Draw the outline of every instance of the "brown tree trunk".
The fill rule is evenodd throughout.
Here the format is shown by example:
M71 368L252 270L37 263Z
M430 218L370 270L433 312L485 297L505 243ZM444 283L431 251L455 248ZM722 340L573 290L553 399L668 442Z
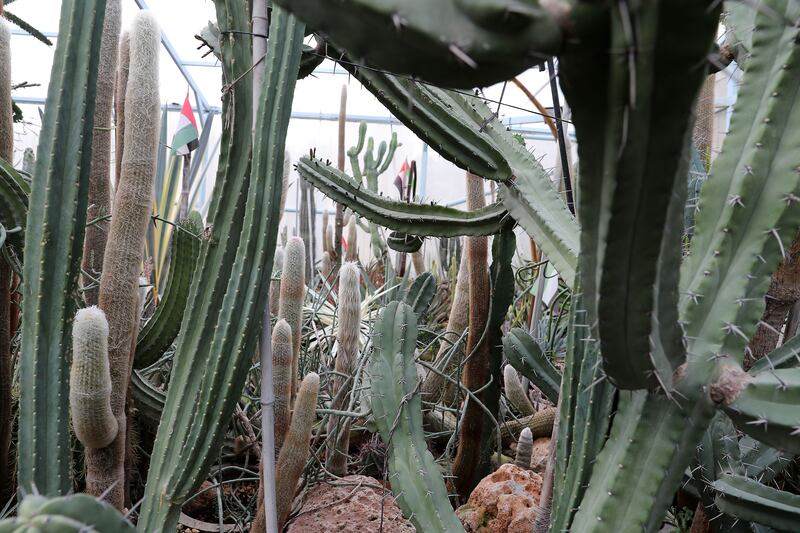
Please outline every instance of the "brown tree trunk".
M765 297L766 305L762 319L746 350L744 363L745 369L749 369L755 362L771 352L776 347L788 316L795 303L800 300L800 235L797 235L786 251L786 256L772 277L768 291Z

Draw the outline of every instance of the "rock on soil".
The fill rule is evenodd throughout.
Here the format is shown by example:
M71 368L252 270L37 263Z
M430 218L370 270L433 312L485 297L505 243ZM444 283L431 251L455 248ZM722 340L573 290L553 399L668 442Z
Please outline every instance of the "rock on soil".
M551 439L547 437L541 437L533 441L530 468L535 472L543 475L547 465L547 461Z
M468 533L529 533L533 527L543 478L537 473L517 467L513 464L504 464L496 471L483 479L473 491L467 503L457 509L456 513Z
M298 516L289 525L287 533L365 533L382 531L384 533L416 533L414 526L405 518L388 490L384 491L373 487L379 486L380 482L369 476L351 475L343 478L347 485L333 485L325 483L314 486L306 496ZM354 492L359 482L367 486L363 486Z

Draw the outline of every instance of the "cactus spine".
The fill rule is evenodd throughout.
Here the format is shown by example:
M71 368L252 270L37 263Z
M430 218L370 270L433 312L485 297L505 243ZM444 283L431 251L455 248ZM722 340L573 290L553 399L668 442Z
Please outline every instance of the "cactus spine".
M346 410L349 402L359 349L361 318L361 293L360 272L357 263L344 263L339 272L339 297L337 345L335 368L337 374L333 377L333 385L330 393L334 399L330 407L335 410ZM326 461L326 468L337 477L346 475L349 444L350 418L331 416L328 425L328 443Z
M469 329L466 351L469 356L464 366L462 380L464 386L473 392L485 386L488 377L489 363L489 341L482 339L489 315L489 278L487 269L488 241L487 237L468 237L466 247L469 287ZM459 434L458 449L452 468L456 490L465 499L485 473L478 467L481 443L484 432L484 411L474 402L467 401ZM467 208L471 210L478 209L485 205L483 180L477 176L467 173ZM479 399L486 395L480 394Z
M84 300L88 306L98 305L99 288L91 278L97 279L102 265L110 222L106 220L97 220L111 213L110 170L113 96L121 21L121 0L109 0L107 4L100 51L100 59L97 83L97 92L92 149L91 175L89 183L87 219L92 222L85 230L82 269L92 277L84 275L83 287L92 286L84 290Z
M86 448L102 448L108 446L116 437L118 430L118 423L111 407L111 398L112 388L108 356L108 341L109 329L105 314L96 305L78 311L73 324L73 358L70 377L70 407L72 415L73 427L77 437Z
M59 34L52 68L42 129L39 137L38 158L31 190L25 236L22 341L20 352L20 387L18 480L20 489L30 492L34 486L44 495L64 494L71 490L68 384L69 368L67 354L71 339L71 322L74 316L87 204L87 196L99 52L106 2L98 0L66 0L61 3Z
M533 439L531 430L527 427L522 430L517 444L516 453L514 464L521 468L530 469L532 453Z
M319 376L312 372L305 376L300 386L294 406L291 424L276 464L276 486L278 521L278 527L281 531L290 513L297 485L306 463L308 456L312 429L316 418L316 406L319 389Z
M299 376L299 361L302 336L303 306L306 291L305 278L305 265L306 261L304 241L298 237L292 237L287 244L284 253L284 263L281 277L278 319L286 320L292 331L292 373L291 384L293 396L296 389Z
M139 318L139 276L144 248L144 239L152 207L152 193L156 156L160 105L158 87L158 57L160 42L160 30L154 16L145 10L136 16L130 36L130 70L126 94L126 145L121 168L122 172L116 192L112 219L100 283L99 306L105 313L109 326L108 353L112 384L111 407L118 424L117 437L111 445L97 449L89 448L86 454L87 476L87 492L96 496L107 494L108 501L121 510L124 504L124 464L126 441L126 420L125 407Z
M115 107L115 163L114 190L118 185L122 170L122 160L124 153L125 123L126 94L128 82L130 62L130 33L124 30L120 38L118 56L114 103Z

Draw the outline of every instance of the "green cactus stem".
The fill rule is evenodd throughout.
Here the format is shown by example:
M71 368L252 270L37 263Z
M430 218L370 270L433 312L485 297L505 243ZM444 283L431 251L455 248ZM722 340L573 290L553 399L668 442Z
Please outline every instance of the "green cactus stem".
M338 324L335 365L336 374L333 378L331 394L334 399L330 409L345 411L350 402L350 392L352 388L352 380L344 376L354 376L360 345L361 317L361 276L357 263L344 263L339 272L338 313ZM347 472L347 462L349 450L350 418L331 416L328 423L328 445L326 453L326 467L328 471L337 476L343 477Z
M31 192L26 229L22 315L26 316L22 326L20 357L20 387L18 480L20 489L31 492L34 486L45 496L65 494L72 489L71 479L68 390L68 347L71 343L71 322L74 316L86 215L95 97L101 38L106 2L98 0L65 0L61 5L59 33L51 74L43 123L39 138L38 156Z
M88 531L100 533L135 533L135 528L117 509L105 502L84 494L75 494L67 496L54 498L48 498L38 495L28 495L22 501L18 509L18 516L0 521L0 533L25 532L60 533L80 533Z
M492 1L470 2L455 0L440 1L432 11L424 0L386 1L364 0L349 0L339 3L334 12L327 3L316 0L280 0L278 4L288 9L362 64L378 69L415 76L438 85L470 89L476 86L487 86L510 78L556 53L561 45L560 10L565 8L559 3L532 1Z
M763 485L757 481L746 477L728 474L724 474L711 485L716 492L715 503L720 510L738 519L751 521L781 530L788 531L796 530L800 515L800 496Z
M83 445L88 448L104 448L113 442L118 432L118 423L111 406L112 387L108 356L108 341L109 329L105 314L96 305L78 311L73 324L73 358L70 376L70 406L74 431Z
M170 256L170 263L164 290L155 312L138 334L133 368L142 369L156 362L173 343L178 334L188 298L194 271L200 251L203 227L201 215L197 211L190 213L188 219L180 223L173 233Z
M353 210L365 218L384 227L404 233L416 235L448 237L466 235L478 236L498 233L509 224L508 214L502 204L496 204L473 211L462 211L444 206L410 203L394 201L362 187L358 181L329 165L324 165L320 160L303 157L298 161L297 169L300 176L313 184L329 197Z
M261 322L268 298L269 280L278 235L285 143L305 26L279 8L273 7L270 31L271 42L266 58L264 82L255 128L252 122L251 37L240 30L248 27L249 19L246 0L216 0L217 18L222 36L222 61L225 80L239 80L223 93L223 115L232 127L223 129L217 178L209 216L210 239L203 243L177 347L166 401L151 458L149 475L138 524L140 531L163 531L175 528L182 503L199 487L222 445L226 428L240 396L258 340Z
M280 290L281 280L284 258L284 246L278 246L275 251L273 262L272 283L271 281L269 295L270 309L272 316L277 316L280 305Z
M99 296L99 288L93 280L98 280L103 260L110 222L102 219L111 213L110 171L113 99L121 21L121 0L110 0L107 4L100 53L100 59L97 82L97 93L94 123L91 170L89 185L87 219L91 222L85 230L82 269L92 277L84 276L84 300L88 306L97 305Z
M427 446L422 423L422 403L416 386L417 374L414 362L414 354L418 331L416 318L409 305L395 301L389 303L382 311L375 325L374 346L375 351L370 361L369 373L371 377L370 404L381 438L388 448L388 468L392 491L399 506L419 531L448 533L464 531L450 504L442 474Z
M524 330L520 328L513 328L503 339L504 353L512 367L520 372L539 388L546 397L552 402L557 403L562 378L559 372L547 357L533 338Z
M432 273L426 272L416 278L410 286L405 290L400 291L399 299L411 306L414 313L419 317L424 316L437 291L437 283Z
M292 374L291 385L293 398L299 379L299 361L302 336L303 312L303 305L306 291L305 276L306 252L303 240L298 237L291 237L284 250L284 261L281 279L278 318L286 321L290 326L292 330L293 353L292 358Z
M278 522L278 527L280 531L290 514L297 485L307 461L313 425L316 419L316 407L319 390L319 376L312 372L304 377L300 386L294 406L291 424L276 464L276 487Z

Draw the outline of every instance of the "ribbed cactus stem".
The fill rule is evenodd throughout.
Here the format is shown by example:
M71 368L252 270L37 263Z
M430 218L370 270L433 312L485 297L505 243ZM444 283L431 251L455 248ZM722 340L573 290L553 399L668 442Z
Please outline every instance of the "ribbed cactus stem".
M469 313L468 301L469 297L467 254L462 254L457 276L452 304L445 333L442 336L442 340L433 365L445 375L449 375L460 365L462 349L458 349L453 352L453 346L459 339L468 325ZM438 373L430 371L424 380L421 389L424 401L435 402L442 401L448 405L452 404L456 397L457 387Z
M297 485L306 463L308 456L311 434L316 417L316 406L319 389L319 376L312 372L305 376L300 386L295 403L291 424L276 464L276 489L277 499L278 529L281 530L290 513Z
M101 43L97 85L97 92L92 145L92 156L88 198L87 220L91 222L86 228L82 264L83 271L90 274L83 279L83 287L94 285L84 291L84 298L87 305L97 305L99 296L99 288L91 278L97 279L102 265L110 222L99 219L111 213L110 171L113 97L121 20L121 0L109 0L107 4Z
M303 240L298 237L292 237L288 242L284 251L284 263L281 278L278 318L286 321L291 328L293 349L292 356L292 389L294 392L299 376L299 358L302 335L303 304L306 290L305 279L305 249Z
M345 260L349 262L354 262L358 261L357 224L355 215L351 215L348 223L347 224L347 235L346 240L347 248L345 254Z
M73 357L70 375L70 407L74 430L78 438L86 448L102 448L112 443L118 432L117 420L111 408L111 396L112 388L108 356L108 341L109 329L105 314L96 305L78 311L73 324Z
M12 427L11 394L12 379L11 316L11 293L12 269L5 259L0 258L0 501L6 501L12 496L13 490L12 478L14 461L10 454L10 448ZM10 31L6 23L0 22L0 157L11 163L13 156L13 113L11 95L11 66Z
M504 369L504 383L506 396L513 406L523 415L533 415L535 410L524 390L516 370L511 365L507 365Z
M126 143L122 164L122 172L116 192L112 220L103 265L98 306L105 312L109 328L109 358L112 384L111 407L119 425L118 436L110 446L96 450L87 450L87 492L97 496L107 494L106 498L119 509L123 508L125 482L123 468L126 437L125 412L126 396L139 317L139 277L147 227L152 208L152 192L155 169L160 107L158 84L158 61L160 38L160 30L154 16L147 11L141 11L135 19L130 38L130 69L126 95Z
M520 435L517 445L514 464L520 468L529 469L532 455L533 439L531 430L528 428L524 428Z
M275 421L274 425L275 431L275 446L276 454L280 451L289 428L291 417L290 408L291 402L293 371L293 342L292 329L284 319L279 319L272 332L273 373L274 407Z
M347 262L342 265L339 274L339 298L337 344L335 367L336 374L333 378L332 395L334 399L331 409L347 411L353 381L347 379L354 377L359 349L361 318L361 282L359 269L357 263ZM346 476L349 441L350 418L331 416L327 427L329 436L326 461L327 468L333 475Z
M126 94L129 74L130 62L130 32L124 31L120 37L119 48L119 53L116 77L115 98L115 170L114 183L115 191L119 182L122 170L122 160L124 152L125 136L125 120Z
M269 303L272 316L277 316L279 309L279 304L281 280L280 280L283 267L284 253L284 248L280 246L276 248L273 263L273 269L272 276L273 280L270 285L269 294Z

